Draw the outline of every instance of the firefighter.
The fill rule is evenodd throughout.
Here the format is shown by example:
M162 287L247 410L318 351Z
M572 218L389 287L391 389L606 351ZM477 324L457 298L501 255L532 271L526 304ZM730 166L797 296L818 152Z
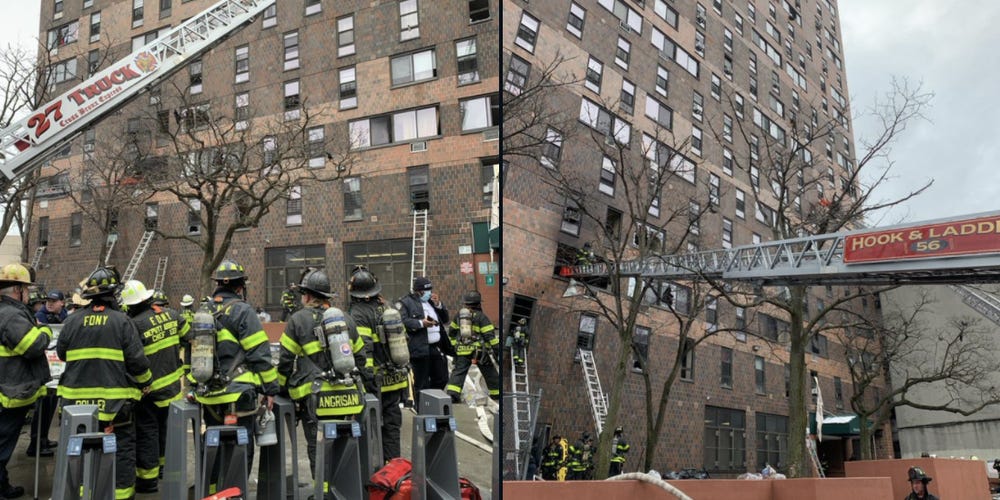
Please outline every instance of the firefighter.
M506 342L507 346L512 348L513 352L513 361L516 366L524 366L526 355L526 351L529 341L525 318L521 318L508 337Z
M609 473L609 477L618 475L622 473L625 461L625 455L630 451L630 446L625 440L623 436L623 427L620 426L615 429L612 446L612 456L610 462Z
M161 308L165 308L169 307L169 299L167 295L163 291L159 289L155 289L152 298L152 305L160 306Z
M194 312L193 306L194 302L194 298L189 294L185 294L181 299L180 304L182 308L180 313L184 319L189 325L193 322Z
M933 480L919 467L910 467L908 470L908 481L911 491L904 500L938 500L938 497L932 494L927 490L927 485Z
M235 261L226 259L216 269L212 278L217 284L211 304L215 312L216 342L214 347L215 373L207 383L197 386L193 394L194 399L203 406L205 425L235 424L246 428L249 439L247 448L248 458L248 472L253 465L255 419L259 406L264 405L269 411L273 405L273 397L278 394L277 369L273 366L268 338L251 305L245 301L247 280L244 267ZM209 484L210 493L214 493L217 482ZM195 382L193 375L189 375L189 381Z
M135 408L135 415L137 435L136 468L136 492L141 493L157 493L160 469L164 464L164 455L166 443L166 424L170 403L181 398L180 380L185 372L180 360L180 341L188 336L191 325L175 311L157 305L154 290L147 290L141 281L131 280L126 282L120 294L123 304L128 306L128 313L137 329L143 345L143 350L149 361L152 374L150 392L143 396Z
M567 480L580 480L587 479L588 474L592 467L592 440L588 432L584 432L578 442L569 447L568 473Z
M487 384L490 399L499 400L501 383L497 363L500 358L500 340L495 334L495 327L481 309L481 294L475 290L463 294L463 309L459 311L458 317L451 322L449 333L456 353L453 363L453 369L446 388L453 401L459 402L464 382L470 367L476 363Z
M376 276L363 266L358 266L353 270L349 283L350 304L349 313L356 323L358 332L371 354L374 368L370 377L364 376L367 392L379 395L382 411L382 427L383 457L386 462L401 455L400 432L402 421L401 405L408 391L408 367L394 362L388 346L388 338L383 338L384 328L382 317L387 306L380 294L382 287Z
M296 284L292 283L282 294L281 299L282 313L281 322L286 322L291 315L296 311L296 295L294 289Z
M557 480L559 468L563 465L564 456L563 458L564 451L561 445L562 438L558 435L554 435L551 440L548 446L544 449L541 466L541 470L542 478L546 480Z
M21 264L9 264L0 268L0 325L4 325L0 332L0 420L0 498L18 498L24 494L24 487L11 485L7 467L18 439L28 411L37 400L46 394L45 384L50 378L45 352L53 334L48 326L35 324L33 315L26 304L29 300L29 288L32 284L29 270Z
M282 346L278 371L279 383L287 389L290 396L296 403L297 417L303 426L311 472L315 473L318 420L351 420L364 410L364 388L354 380L355 370L339 368L333 356L351 356L354 360L343 359L350 368L363 367L370 361L366 357L365 344L358 334L353 320L339 309L331 308L330 300L333 296L329 278L323 270L307 270L296 290L301 294L302 307L289 318L280 340ZM345 332L350 340L350 352L342 352L340 343L329 336Z
M411 366L413 373L413 396L418 408L420 391L424 389L444 389L448 380L448 366L445 354L453 354L449 340L443 333L442 325L447 325L449 321L449 311L432 290L432 283L427 277L419 276L414 279L412 293L401 298L396 304L407 332Z
M150 390L152 373L135 326L128 317L117 309L115 295L120 287L120 277L113 268L99 267L86 279L83 297L91 300L90 305L67 318L57 342L57 357L66 362L57 392L63 405L97 405L100 431L114 433L117 441L115 499L130 499L135 495L136 457L134 403Z
M571 447L566 437L561 437L559 441L559 450L561 451L561 455L556 479L559 481L563 481L567 480L568 472L568 465L570 458L570 449Z

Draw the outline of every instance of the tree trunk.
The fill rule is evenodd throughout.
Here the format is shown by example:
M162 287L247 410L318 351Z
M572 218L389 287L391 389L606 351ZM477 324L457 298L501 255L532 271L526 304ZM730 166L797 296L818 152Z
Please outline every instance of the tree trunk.
M620 347L612 381L607 416L603 425L603 430L599 437L595 460L594 478L600 480L606 479L609 471L613 430L618 421L618 415L624 395L624 384L627 373L627 362L632 351L631 334L625 335L619 332Z
M808 423L806 380L808 373L806 369L805 356L806 345L809 339L808 332L804 331L803 323L802 304L806 296L806 287L796 286L790 288L790 341L789 421L788 448L788 477L811 477L811 469L808 464L805 442Z
M857 418L861 419L859 423L860 429L860 434L859 438L861 450L861 460L871 460L875 458L871 444L872 434L872 428L867 425L868 416L859 414Z

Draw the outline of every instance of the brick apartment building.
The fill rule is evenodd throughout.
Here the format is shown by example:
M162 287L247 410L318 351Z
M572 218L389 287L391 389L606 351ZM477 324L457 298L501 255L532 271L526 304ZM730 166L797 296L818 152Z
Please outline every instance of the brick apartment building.
M522 92L524 84L559 57L566 59L556 73L575 75L575 83L552 90L551 98L565 111L585 132L548 131L541 159L510 157L504 180L504 245L508 250L503 270L506 283L503 293L505 328L526 317L530 326L529 375L532 391L543 390L536 432L559 434L575 441L584 430L593 434L595 427L577 348L593 349L603 388L607 392L620 341L606 320L562 296L569 282L553 269L572 263L584 245L600 239L601 225L610 226L612 214L620 220L627 198L599 154L587 126L607 134L607 144L620 137L600 128L602 121L631 125L631 152L640 156L638 135L652 133L657 121L700 151L687 150L698 182L676 183L662 193L665 207L696 196L722 193L715 209L703 213L696 250L746 245L772 239L766 215L768 200L753 169L732 166L753 164L749 145L719 139L718 131L732 130L734 114L752 134L774 135L775 126L789 131L791 116L823 116L838 123L828 142L815 145L811 155L824 187L833 191L855 155L835 0L699 0L568 0L537 2L504 0L503 53L506 92ZM787 453L788 427L787 375L788 345L781 332L788 325L781 317L735 308L719 301L717 308L697 313L706 324L746 329L745 334L724 333L711 338L689 353L678 381L674 383L656 470L706 467L715 477L761 469L766 461L780 469ZM830 335L818 335L806 359L807 369L818 378L828 412L850 415L851 380L842 346ZM643 382L635 369L626 377L620 418L632 446L625 471L637 470L646 454ZM567 209L546 181L545 167L571 171L596 200L607 204L608 219L600 224ZM675 356L677 331L637 328L636 342L652 367L670 367ZM818 451L830 474L843 474L843 461L858 456L857 436L828 436ZM845 291L842 287L813 286L809 293L809 308L821 309ZM664 324L670 316L664 305L655 302L642 314L636 325ZM891 433L888 425L876 433L878 456L891 456ZM591 163L565 160L567 152L594 150ZM876 299L856 304L863 313L876 314ZM601 108L601 118L588 123L583 110ZM654 399L665 375L653 373ZM685 285L673 284L675 301Z
M341 298L346 298L346 282L352 266L366 263L384 284L384 295L392 301L410 290L415 209L428 209L427 273L447 304L456 309L463 290L478 288L493 319L498 317L499 285L496 279L499 249L494 191L499 162L498 84L499 0L282 0L249 25L170 77L172 81L151 89L83 135L42 167L43 184L34 201L28 257L41 245L46 247L39 264L39 280L50 288L70 289L106 257L100 254L107 235L84 216L68 196L67 176L55 174L79 168L84 155L95 153L94 135L134 133L132 118L148 114L174 84L211 115L273 117L302 105L315 111L308 135L344 149L350 148L357 161L345 179L326 184L306 186L277 203L257 227L237 233L228 256L241 262L249 272L249 301L278 313L282 289L298 279L304 266L326 267ZM43 0L39 36L48 43L55 93L60 93L114 61L213 4L215 0ZM167 232L185 231L198 238L199 225L187 205L161 194L120 213L109 262L124 271L150 220ZM204 294L210 290L196 290L201 256L195 244L182 240L157 238L153 240L135 276L151 286L160 258L169 257L164 289L176 304L182 294ZM157 109L167 123L182 119L183 111ZM319 151L317 167L331 168ZM156 144L150 154L170 154Z

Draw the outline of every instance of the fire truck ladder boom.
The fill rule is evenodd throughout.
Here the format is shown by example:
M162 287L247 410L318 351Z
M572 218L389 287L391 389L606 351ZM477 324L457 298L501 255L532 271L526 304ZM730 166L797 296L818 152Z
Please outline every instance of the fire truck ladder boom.
M1000 282L1000 252L942 256L929 255L925 258L884 259L878 262L844 263L845 241L853 236L870 233L870 229L774 241L728 249L704 251L685 254L662 255L620 263L617 268L618 276L673 280L693 279L699 277L749 282L766 286L823 284L831 285L953 284ZM562 275L578 278L608 276L614 269L607 263L566 266L562 271ZM1000 212L975 215L985 220L991 218L1000 226ZM912 224L881 229L877 231L908 231L917 225ZM950 221L969 218L963 217L921 224L945 224ZM999 232L991 237L1000 237Z
M0 170L9 180L21 176L37 166L50 154L72 139L84 129L122 106L149 87L157 84L253 20L255 16L274 4L276 0L222 0L169 31L156 40L142 47L31 113L0 131Z
M953 285L952 289L962 298L964 303L991 321L995 324L1000 325L1000 298L990 293L971 287L960 285Z

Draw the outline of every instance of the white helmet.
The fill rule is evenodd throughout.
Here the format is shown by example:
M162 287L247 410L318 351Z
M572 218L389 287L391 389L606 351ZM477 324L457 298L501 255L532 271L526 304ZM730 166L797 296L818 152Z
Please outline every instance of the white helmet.
M194 302L194 298L189 294L185 294L182 298L179 304L183 307L191 306Z
M148 290L143 283L137 280L130 280L124 284L124 286L120 293L122 303L127 306L132 306L143 302L151 298L155 292L154 290Z

